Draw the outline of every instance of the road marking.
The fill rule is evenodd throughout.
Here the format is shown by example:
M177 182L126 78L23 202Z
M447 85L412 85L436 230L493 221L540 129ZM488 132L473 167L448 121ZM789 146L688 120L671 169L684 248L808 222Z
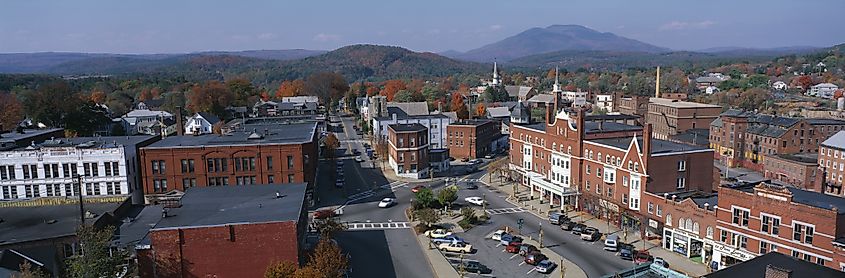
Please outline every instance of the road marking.
M515 254L513 255L508 259L511 260L515 257L519 255L520 254Z
M346 223L347 230L377 230L396 229L400 229L411 228L411 225L407 222L387 222L385 223Z
M513 208L508 208L490 209L486 209L487 214L494 215L506 214L517 213L525 212L526 211L524 208L518 207L511 207Z
M532 272L536 269L533 268L527 272L526 275L530 274Z
M523 261L519 263L518 266L521 266L525 264L525 261Z

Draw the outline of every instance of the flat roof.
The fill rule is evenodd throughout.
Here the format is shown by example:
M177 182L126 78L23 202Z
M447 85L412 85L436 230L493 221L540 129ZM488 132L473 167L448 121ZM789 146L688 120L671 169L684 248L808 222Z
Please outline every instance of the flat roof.
M799 154L792 154L770 155L765 155L770 157L775 156L782 159L791 161L799 163L816 165L818 162L818 153L801 153Z
M625 131L639 131L643 129L641 126L636 126L613 122L587 121L585 121L585 126L586 128L585 133L589 134L592 133L612 132Z
M78 204L34 206L0 208L0 246L40 240L57 238L69 236L74 236L80 223L80 212ZM123 203L84 203L84 209L99 217L107 213L112 214ZM96 219L86 219L86 223L93 223Z
M792 195L792 202L806 205L827 210L837 209L837 214L845 214L845 198L838 197L818 192L805 190L789 186L785 186L774 184L769 181L758 182L760 183L747 182L724 186L724 187L749 193L754 193L757 186L762 186L774 190L778 190L787 189Z
M305 122L303 123L294 123L282 125L274 125L278 128L272 129L268 129L266 134L264 130L255 129L254 131L247 128L247 131L234 131L228 134L223 135L213 134L200 135L196 136L192 135L174 136L167 137L144 148L144 149L167 148L186 148L210 146L245 145L269 145L302 144L312 142L316 131L317 122Z
M38 147L66 147L89 148L112 148L129 146L130 147L153 139L157 136L147 135L136 135L134 136L108 136L61 138L48 139L40 144L35 145ZM30 146L17 148L14 150L26 150L31 148Z
M471 120L462 120L454 122L448 125L457 125L476 126L480 126L489 123L493 122L492 120L488 119L475 119Z
M447 116L443 114L446 113L453 113L451 112L442 112L444 113L437 114L415 115L411 115L396 113L397 119L397 120L408 119L413 119L436 118L450 118ZM382 117L375 117L374 119L378 121L389 121L393 119L391 114L389 113L390 116Z
M24 133L18 133L15 131L0 134L0 142L15 142L26 139L32 137L39 136L63 130L63 128L46 128L44 129L23 129Z
M199 187L190 187L180 199L181 207L175 208L166 208L168 217L163 217L152 230L193 227L212 226L231 224L258 223L292 221L299 221L302 211L306 187L305 183L288 184L251 185L233 186ZM281 198L276 197L276 193L281 194Z
M586 115L585 117L585 121L602 121L623 120L635 120L639 119L639 117L634 115L622 114L604 114L602 115Z
M676 152L684 152L695 151L710 150L710 148L691 145L676 143L668 141L656 139L651 139L651 154L671 153ZM606 145L626 150L631 143L632 137L620 137L616 138L596 139L587 140L602 145ZM641 135L636 137L638 143L641 148L643 147L643 139Z
M388 125L388 128L395 131L396 132L410 132L426 130L427 129L424 125L417 123L412 123L410 124L392 124Z
M674 99L658 98L653 97L649 99L649 104L654 104L677 108L719 108L721 109L722 107L718 105L707 104L687 101L682 101Z
M803 260L777 252L770 252L764 255L758 256L752 259L706 275L703 277L712 278L732 278L736 277L751 278L766 278L766 269L770 266L791 272L791 277L835 278L840 278L844 276L843 272L838 271L834 269Z

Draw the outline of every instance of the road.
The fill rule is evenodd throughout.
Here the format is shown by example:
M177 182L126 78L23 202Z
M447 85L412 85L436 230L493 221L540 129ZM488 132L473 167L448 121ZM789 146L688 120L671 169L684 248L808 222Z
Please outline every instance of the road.
M378 170L372 168L372 164L366 156L362 138L356 134L352 126L354 118L341 118L342 129L338 127L336 134L341 143L342 153L338 158L343 164L343 188L334 187L337 178L335 162L321 161L317 193L319 200L317 207L333 207L342 206L343 213L340 217L340 221L355 223L393 223L397 225L406 221L403 209L408 206L412 196L409 190L398 190L394 193L390 188L377 190L371 195L366 193L373 189L391 183ZM352 277L413 277L428 278L434 275L412 229L408 226L401 228L379 228L351 229L340 233L335 237L339 245L351 255ZM377 208L378 201L386 197L397 198L398 204L389 208ZM357 148L367 160L363 163L356 162L351 152ZM350 196L352 201L347 204Z

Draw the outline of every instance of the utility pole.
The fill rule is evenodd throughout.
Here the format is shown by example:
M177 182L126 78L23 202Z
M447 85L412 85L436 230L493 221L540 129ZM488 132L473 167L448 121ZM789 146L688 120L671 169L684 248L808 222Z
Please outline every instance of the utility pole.
M77 190L80 212L80 220L81 226L85 226L85 213L83 201L82 190L82 176L78 174L74 176L76 188Z
M462 252L460 255L460 267L459 271L460 277L464 277L465 270L464 265L464 255Z
M565 274L566 268L564 264L564 260L562 258L560 261L560 272L561 276L559 277L564 278L565 276Z
M542 248L543 248L543 237L542 222L539 222L539 247Z

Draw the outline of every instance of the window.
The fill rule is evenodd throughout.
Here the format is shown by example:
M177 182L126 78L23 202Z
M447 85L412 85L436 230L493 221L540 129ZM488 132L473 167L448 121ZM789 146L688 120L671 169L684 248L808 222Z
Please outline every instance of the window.
M186 189L191 187L195 187L196 185L196 179L194 178L183 178L182 181L182 187Z
M100 183L96 182L94 183L86 183L85 185L86 195L90 196L93 195L101 195L101 192Z
M110 195L123 194L122 190L121 189L120 182L106 182L106 186L107 194Z
M588 181L590 180L586 181L585 185L585 189L586 191L590 191L590 181Z
M822 265L823 266L825 262L823 258L819 257L816 257L816 259L815 263L819 265Z
M654 212L654 204L652 202L648 202L647 209L648 213L651 214Z
M627 187L629 182L629 177L627 176L623 176L623 186Z
M684 188L685 186L685 179L684 177L681 177L677 178L677 188L680 189Z
M622 203L624 204L628 204L628 197L627 193L623 193L622 199Z
M192 159L182 159L181 162L182 169L182 173L191 173L195 172L194 165L194 160Z
M761 241L760 243L759 252L761 255L769 252L769 244L766 242Z
M271 156L267 156L266 158L267 170L273 170L273 157Z
M59 178L59 164L43 164L45 176L45 178Z
M15 178L14 166L12 165L0 165L0 180L14 180Z
M713 237L713 228L710 226L708 226L706 230L706 237L712 239Z
M728 232L724 230L720 230L720 241L726 243L727 243L728 237Z
M293 169L294 167L294 161L293 156L287 156L287 165L288 169Z
M680 160L678 163L678 171L685 171L686 169L686 161L684 160Z
M3 198L6 199L11 199L18 198L17 188L18 187L13 185L11 186L2 186L2 190Z
M37 179L38 177L37 165L22 165L23 173L23 178L26 179Z
M294 174L288 174L288 183L293 183L294 181Z
M272 175L268 175L267 178L268 183L271 184L275 183L274 178L274 176Z
M155 174L165 174L166 168L165 161L161 160L154 160L151 162L152 166L152 173ZM86 176L87 176L88 171L87 167L85 170Z
M766 215L762 215L761 220L761 231L774 235L778 235L779 231L780 219L772 216Z
M814 226L804 224L794 223L793 232L793 240L803 242L808 244L812 244L813 240L814 230Z
M38 185L24 185L25 193L25 197L28 198L33 198L37 197L38 194L39 196L39 190Z
M591 169L590 165L586 165L586 173L589 174L591 173Z
M732 223L735 224L745 227L748 227L748 221L750 212L748 210L736 208L733 208L732 217Z
M634 165L634 171L640 172L639 171L639 166L638 162L635 162Z

